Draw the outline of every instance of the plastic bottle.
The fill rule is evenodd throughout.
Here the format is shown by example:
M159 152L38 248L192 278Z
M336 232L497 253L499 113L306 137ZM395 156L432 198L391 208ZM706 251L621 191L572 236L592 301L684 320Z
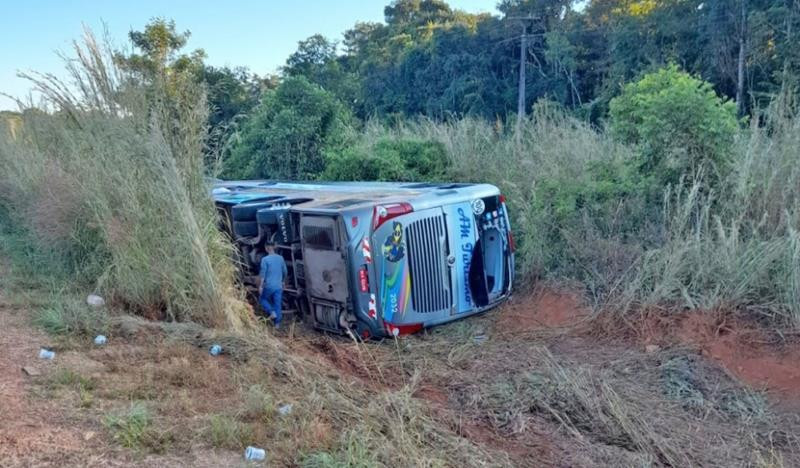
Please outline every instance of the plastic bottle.
M53 360L55 356L55 352L54 351L43 348L40 349L39 358L42 359L49 360Z
M245 459L252 461L260 461L266 459L266 454L265 450L257 447L252 446L248 446L245 451Z
M94 344L100 346L105 345L107 341L107 340L106 336L102 335L97 335L94 340Z
M216 356L222 353L222 348L219 344L215 344L210 347L209 352L212 356Z

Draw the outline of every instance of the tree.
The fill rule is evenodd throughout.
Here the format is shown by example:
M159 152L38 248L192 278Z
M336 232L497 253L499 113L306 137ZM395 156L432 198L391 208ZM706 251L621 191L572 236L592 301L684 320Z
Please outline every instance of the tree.
M284 72L290 75L295 75L312 76L318 73L318 69L324 67L329 63L336 59L336 54L337 44L329 40L320 34L316 34L308 38L299 42L297 50L288 57L284 68Z
M735 103L718 97L711 85L682 71L674 64L655 72L645 75L639 80L625 86L621 95L610 101L610 118L611 130L623 141L637 145L640 149L640 169L663 183L676 183L683 174L697 174L700 169L708 171L712 177L725 173L733 139L737 129L736 108Z
M316 34L298 43L298 48L287 60L282 70L285 76L302 76L326 90L332 93L343 102L353 105L357 97L360 82L356 74L348 71L342 61L337 55L337 43L330 41L320 34Z
M325 151L337 147L342 143L350 118L349 112L333 95L301 76L285 78L276 89L267 91L240 130L231 137L229 154L225 157L223 176L230 178L262 178L299 180L315 178L325 167Z
M189 54L180 54L179 52L186 44L191 34L188 30L178 34L174 21L163 18L153 18L145 27L143 31L130 31L128 36L136 52L126 55L120 52L116 54L115 59L118 65L123 68L137 73L145 80L150 80L156 77L166 79L170 76L187 72L194 72L201 66L206 54L202 49L197 49Z
M452 11L448 4L442 0L396 0L384 8L384 14L386 23L390 25L413 26L419 26L431 23L443 23L452 17Z
M343 180L347 181L358 180L397 181L441 181L445 176L448 158L443 144L436 141L396 138L397 139L383 138L373 144L366 142L337 149L328 153L326 168L322 176L325 180Z
M265 90L275 88L277 84L276 80L263 79L241 67L232 69L227 67L220 68L204 65L198 72L196 80L206 86L209 109L209 131L208 152L210 156L215 156L220 151L223 144L228 139L235 128L237 120L243 117L258 104L258 99Z
M204 154L207 165L212 167L239 118L255 107L263 91L277 86L276 79L268 77L261 78L244 68L213 67L205 64L205 52L199 48L187 54L182 51L191 35L190 31L178 32L174 21L155 17L140 31L129 31L129 39L134 49L129 53L117 52L114 58L118 66L129 73L129 78L150 88L150 92L164 98L165 110L172 113L174 117L167 117L166 121L172 121L182 102L195 100L204 92L208 107L208 137L205 143Z

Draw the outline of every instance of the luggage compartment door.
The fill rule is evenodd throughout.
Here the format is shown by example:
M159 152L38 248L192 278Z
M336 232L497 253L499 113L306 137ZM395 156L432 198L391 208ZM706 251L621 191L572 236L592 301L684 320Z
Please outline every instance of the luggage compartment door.
M337 217L309 215L302 215L300 222L300 231L305 271L306 286L311 297L322 299L342 304L347 304L349 295L348 282L348 272L346 264L346 254L342 241L340 225Z

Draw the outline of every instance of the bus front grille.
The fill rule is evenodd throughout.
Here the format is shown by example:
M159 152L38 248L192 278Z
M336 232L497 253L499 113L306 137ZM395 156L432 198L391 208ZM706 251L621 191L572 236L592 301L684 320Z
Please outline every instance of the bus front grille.
M415 221L407 226L406 232L411 280L411 297L414 310L423 313L435 312L450 308L453 300L449 290L449 272L445 265L447 255L444 219L439 215L425 218Z

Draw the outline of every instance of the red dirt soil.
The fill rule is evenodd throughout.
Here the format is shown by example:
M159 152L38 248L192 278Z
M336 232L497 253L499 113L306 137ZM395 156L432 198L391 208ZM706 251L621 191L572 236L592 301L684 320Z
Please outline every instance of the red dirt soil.
M741 320L733 319L730 313L697 310L678 314L657 314L647 315L640 321L634 322L639 329L639 341L645 345L658 344L662 346L681 345L699 349L702 354L720 363L727 371L755 389L763 390L785 402L792 401L800 405L800 343L788 342L777 344L778 340L771 338L763 327ZM517 297L501 309L495 325L499 332L513 334L571 327L579 324L590 316L590 310L582 302L579 294L570 291L541 288L530 296Z
M583 305L578 293L542 288L530 296L515 297L512 301L501 309L496 324L496 329L501 332L514 333L572 326L577 324L590 315L589 309Z
M786 399L800 401L800 343L788 343L776 344L774 339L770 338L765 330L741 320L731 319L724 314L705 311L691 311L672 317L652 317L645 321L646 325L643 340L645 344L658 344L667 345L676 343L698 348L702 354L715 360L725 367L728 371L753 388L766 391L782 400Z

